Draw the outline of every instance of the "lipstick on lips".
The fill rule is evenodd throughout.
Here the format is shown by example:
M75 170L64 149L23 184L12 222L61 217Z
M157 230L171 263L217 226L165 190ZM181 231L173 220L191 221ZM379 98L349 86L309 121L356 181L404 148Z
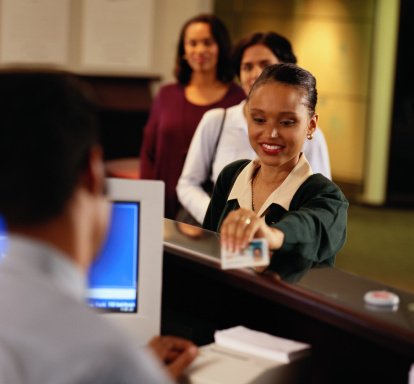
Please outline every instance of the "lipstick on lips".
M284 146L275 144L263 143L260 144L260 145L263 151L267 154L272 155L276 155L280 153L284 148Z
M199 56L195 56L194 59L198 64L204 64L207 60L208 59L206 55L197 55Z

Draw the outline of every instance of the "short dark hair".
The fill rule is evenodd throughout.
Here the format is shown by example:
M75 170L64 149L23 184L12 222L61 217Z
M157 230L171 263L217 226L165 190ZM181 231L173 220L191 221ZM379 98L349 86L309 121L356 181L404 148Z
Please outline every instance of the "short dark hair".
M289 40L276 32L266 32L268 33L256 32L240 40L234 48L232 55L232 61L234 72L240 77L240 73L241 63L245 50L251 46L260 44L266 46L277 58L281 63L292 63L296 64L297 59L293 51L292 46Z
M88 88L77 78L67 73L43 71L1 71L0 76L0 173L1 177L0 200L0 214L4 214L7 224L17 226L38 224L58 216L64 209L78 182L81 172L86 166L91 147L99 142L96 104Z
M249 99L256 89L265 84L277 82L290 85L301 88L305 91L306 105L311 116L314 114L317 102L317 98L316 79L310 72L292 63L281 63L268 66L262 72L253 85L249 93L248 98Z
M211 14L200 14L188 20L183 26L180 33L178 42L175 67L174 73L178 82L183 85L187 85L191 79L192 69L184 58L185 51L184 48L184 40L187 27L191 24L196 23L207 23L210 27L212 35L219 48L219 53L217 67L217 79L224 83L230 82L234 77L234 73L232 68L230 56L231 48L231 42L228 30L224 23L216 16Z

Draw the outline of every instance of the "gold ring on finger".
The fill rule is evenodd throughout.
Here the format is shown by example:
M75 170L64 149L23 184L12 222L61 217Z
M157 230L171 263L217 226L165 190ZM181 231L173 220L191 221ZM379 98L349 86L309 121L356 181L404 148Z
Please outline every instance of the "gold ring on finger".
M248 225L251 223L251 219L249 217L245 219L245 224Z

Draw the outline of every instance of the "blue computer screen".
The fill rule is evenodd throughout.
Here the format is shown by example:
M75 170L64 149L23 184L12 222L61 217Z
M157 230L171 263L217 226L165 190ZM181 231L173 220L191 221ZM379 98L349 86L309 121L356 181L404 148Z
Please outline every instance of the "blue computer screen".
M4 220L2 216L0 214L0 261L2 260L5 255L6 250L7 246L6 229L6 225Z
M135 202L115 202L113 205L111 223L106 241L100 253L94 262L89 272L89 278L88 301L89 305L109 312L138 312L138 277L139 243L139 203Z

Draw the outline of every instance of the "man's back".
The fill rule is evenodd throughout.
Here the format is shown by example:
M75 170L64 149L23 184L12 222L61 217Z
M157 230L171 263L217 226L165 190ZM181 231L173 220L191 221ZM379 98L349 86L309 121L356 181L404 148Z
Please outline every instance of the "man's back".
M10 248L0 264L0 384L45 384L168 383L167 370L172 377L178 377L197 355L197 348L190 341L170 336L155 336L148 345L164 367L160 366L130 343L85 304L85 280L92 263L104 243L110 222L111 204L107 197L102 146L99 142L99 108L90 88L73 75L56 71L20 69L0 70L0 173L3 177L0 192L0 212L7 225Z
M131 348L131 344L115 329L110 326L105 320L94 313L83 303L84 283L82 276L70 262L54 249L17 237L12 237L10 254L0 264L0 353L0 383L40 383L44 384L95 383L164 383L169 381L158 365L141 350Z

